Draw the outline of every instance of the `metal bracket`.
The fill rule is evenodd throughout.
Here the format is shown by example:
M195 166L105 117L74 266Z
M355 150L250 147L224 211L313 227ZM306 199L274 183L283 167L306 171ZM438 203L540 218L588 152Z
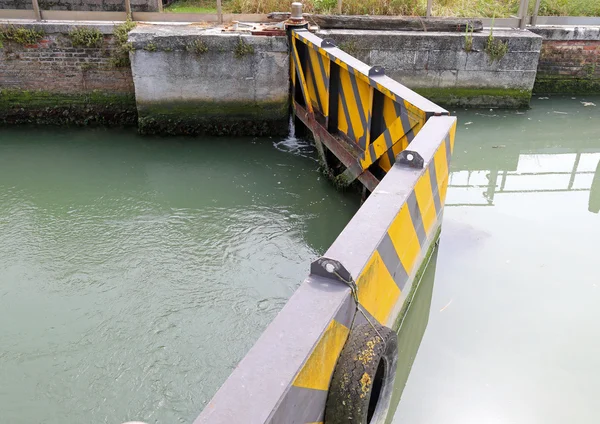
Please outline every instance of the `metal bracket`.
M418 152L409 150L404 150L398 154L396 158L396 163L408 166L412 168L419 169L424 169L424 160L422 156Z
M384 76L385 74L385 70L383 67L379 66L374 66L369 69L368 76L371 77L380 76Z
M317 275L323 277L336 280L345 283L352 280L352 276L350 274L339 261L325 257L321 257L313 262L310 269L311 274Z
M328 48L337 47L334 40L330 39L323 39L320 46L322 48Z

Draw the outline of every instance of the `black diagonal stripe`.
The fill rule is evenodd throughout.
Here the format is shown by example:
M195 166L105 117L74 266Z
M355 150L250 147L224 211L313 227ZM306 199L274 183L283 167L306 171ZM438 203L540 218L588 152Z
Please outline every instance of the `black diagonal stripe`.
M421 248L423 247L426 240L426 234L424 228L421 213L414 189L409 196L407 202L409 210L410 215L413 223L413 226L417 235Z
M390 149L392 148L393 142L389 129L386 129L383 134L384 136L384 140L387 148Z
M319 52L317 55L320 69L321 69L321 73L322 73L325 85L325 88L328 93L329 89L329 79L327 76L324 65L322 56Z
M343 84L341 82L341 75L340 77L340 81L339 88L340 98L345 117L348 125L348 136L353 140L357 139L355 137L352 123L350 119L347 102L346 103L346 99L343 88Z
M356 79L354 73L349 71L348 73L349 75L356 103L356 106L358 110L364 132L359 141L359 145L364 149L366 149L366 137L368 129L367 122L364 111Z
M411 128L406 134L407 140L407 144L410 144L414 138L415 136L414 130Z
M317 83L316 79L317 75L314 71L314 69L310 55L309 53L307 56L308 67L310 68L311 78L312 83L318 105L320 112L324 114L324 110L321 101L320 97Z
M404 289L409 277L399 257L388 233L387 232L384 236L377 249L378 252L390 274L393 277L394 281L401 291Z
M446 153L447 165L448 171L448 175L450 175L450 168L451 156L451 152L450 135L448 135L445 139Z
M369 148L371 159L372 163L373 162L377 159L374 144L370 144Z
M306 88L303 83L302 85L302 80L304 76L303 74L303 70L300 66L299 61L297 48L295 46L294 50L294 54L292 55L296 70L297 76L297 83L300 85L302 93L305 101L308 105L309 101L308 92L307 94L305 90Z
M395 111L398 118L399 117L400 118L402 125L403 130L405 134L408 134L411 129L412 129L406 108L402 105L396 102L394 102ZM413 139L409 139L409 144L410 142Z
M437 179L437 173L435 164L435 160L432 159L430 165L429 169L430 181L432 189L434 203L436 211L436 217L441 211L441 203L439 195L439 189Z

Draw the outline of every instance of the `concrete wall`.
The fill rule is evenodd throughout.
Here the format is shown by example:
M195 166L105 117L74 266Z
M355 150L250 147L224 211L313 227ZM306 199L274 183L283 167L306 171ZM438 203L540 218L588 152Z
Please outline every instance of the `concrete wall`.
M38 23L40 24L24 24L19 26L41 30L46 34L36 44L24 45L15 42L3 41L0 51L0 122L12 123L29 122L62 124L99 122L106 123L133 123L136 116L132 75L129 67L119 68L112 65L111 56L115 46L112 34L113 26L109 24L87 25L101 31L104 35L102 46L95 48L74 47L67 33L75 26L67 24Z
M541 94L561 93L566 94L600 94L600 28L594 27L539 27L531 30L543 37L543 42L534 91Z
M471 51L465 51L465 34L457 33L435 33L387 31L323 30L316 34L322 37L334 39L339 47L368 64L383 66L386 70L386 74L435 102L442 105L495 106L515 107L528 105L533 88L542 40L540 36L527 31L501 30L494 30L494 37L508 44L508 51L505 56L493 62L485 49L490 30L473 34L473 43Z
M286 37L249 36L223 33L217 29L206 29L196 26L149 26L140 26L130 33L129 40L135 49L131 54L131 60L139 118L139 127L142 132L153 132L177 134L197 134L201 133L220 134L263 135L287 134L289 115L289 57Z
M38 0L39 4L41 10L58 10L81 11L125 11L125 5L124 0ZM159 10L157 0L131 0L132 11L137 12L150 12ZM0 9L32 9L32 5L31 0L0 0Z

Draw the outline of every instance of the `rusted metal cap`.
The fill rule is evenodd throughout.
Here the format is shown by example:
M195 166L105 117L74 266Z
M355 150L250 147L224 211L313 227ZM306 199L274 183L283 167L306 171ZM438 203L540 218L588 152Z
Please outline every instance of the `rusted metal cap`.
M302 3L298 2L293 2L291 8L291 15L290 19L295 20L303 20L302 7Z

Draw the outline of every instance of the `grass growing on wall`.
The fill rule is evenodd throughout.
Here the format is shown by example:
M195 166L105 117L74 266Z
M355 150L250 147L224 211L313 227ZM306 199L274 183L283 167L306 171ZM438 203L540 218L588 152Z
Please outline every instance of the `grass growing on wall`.
M433 0L433 16L475 17L508 17L517 13L519 5L519 0ZM352 14L423 16L425 16L427 0L343 0L343 14ZM600 0L542 0L539 15L576 16L600 16ZM267 13L275 11L288 11L290 7L288 3L277 0L223 0L223 12L228 13ZM179 0L170 5L166 10L171 12L190 13L216 13L216 0ZM310 13L334 13L337 5L337 0L304 0L304 11ZM535 1L530 1L530 12L533 11Z
M99 30L95 28L80 27L69 31L69 37L74 47L75 46L87 47L89 48L98 47L102 46L104 38L103 34Z

